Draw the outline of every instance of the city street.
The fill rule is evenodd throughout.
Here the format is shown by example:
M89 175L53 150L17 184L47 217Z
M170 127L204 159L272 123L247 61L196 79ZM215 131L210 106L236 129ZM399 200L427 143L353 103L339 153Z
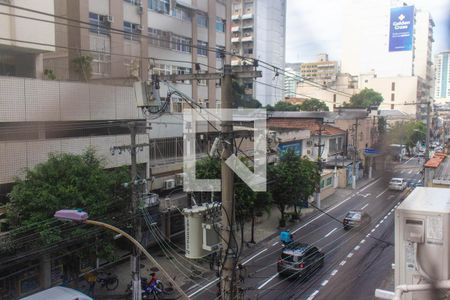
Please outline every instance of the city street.
M373 299L374 291L388 275L394 259L394 215L393 210L404 197L408 190L401 192L387 190L387 186L391 177L402 177L412 184L421 182L420 163L414 158L395 166L393 174L386 174L356 191L337 204L325 210L325 213L318 213L296 226L293 230L295 240L315 245L325 253L325 266L303 283L294 278L279 278L276 269L276 264L282 248L276 237L257 246L251 253L241 260L247 267L249 276L243 284L245 298L258 299L347 299L351 298L360 299ZM346 213L353 209L361 209L369 213L372 219L371 223L363 228L356 228L348 231L344 230L341 222ZM195 290L191 293L194 299L203 299L215 290L215 284Z

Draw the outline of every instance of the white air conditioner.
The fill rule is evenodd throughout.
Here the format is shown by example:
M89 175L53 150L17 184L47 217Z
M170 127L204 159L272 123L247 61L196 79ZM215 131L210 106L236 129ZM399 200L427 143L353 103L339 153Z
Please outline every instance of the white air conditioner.
M175 178L176 184L176 186L181 186L183 185L184 173L180 173L176 174Z
M168 179L170 180L165 180L164 183L164 190L167 190L175 188L175 179Z

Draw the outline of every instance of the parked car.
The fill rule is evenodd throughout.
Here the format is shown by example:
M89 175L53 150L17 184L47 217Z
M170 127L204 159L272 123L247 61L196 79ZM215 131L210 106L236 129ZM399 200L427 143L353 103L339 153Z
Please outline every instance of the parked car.
M405 180L402 178L392 178L390 182L389 183L389 189L392 190L402 191L406 188L407 184Z
M277 267L278 275L281 277L289 276L303 278L307 278L315 272L324 265L324 254L317 247L306 244L305 243L295 242L284 247L281 253L281 257L279 259L277 263Z
M370 223L371 219L371 218L368 213L364 212L360 210L350 210L346 215L343 220L343 224L344 230L346 230L363 225L366 225Z
M76 299L81 300L92 300L94 299L76 290L69 288L60 286L56 286L37 293L31 295L21 299L24 300L48 300L52 299L65 300L72 300Z

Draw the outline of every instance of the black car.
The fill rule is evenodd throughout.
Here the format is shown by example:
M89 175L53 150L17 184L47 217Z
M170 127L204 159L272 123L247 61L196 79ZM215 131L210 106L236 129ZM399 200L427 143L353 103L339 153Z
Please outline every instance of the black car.
M344 218L343 223L344 229L346 230L363 225L366 225L370 223L371 219L371 218L367 213L360 210L353 210L348 212Z
M324 262L324 253L320 252L318 248L304 243L295 242L295 243L290 244L283 248L281 255L277 263L277 270L280 277L290 276L295 277L307 278L317 270L323 266Z

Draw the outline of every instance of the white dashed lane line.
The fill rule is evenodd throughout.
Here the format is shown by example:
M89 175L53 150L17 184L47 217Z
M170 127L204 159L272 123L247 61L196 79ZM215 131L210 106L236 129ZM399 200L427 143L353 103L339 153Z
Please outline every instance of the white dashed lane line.
M338 270L336 269L331 272L331 276L333 276L337 274Z
M362 210L363 210L370 204L368 203L364 205L361 209Z
M328 233L324 236L325 238L330 236L333 232L337 230L337 228L332 229L329 233Z
M339 265L341 266L345 265L346 261L344 260L342 261L341 261Z
M353 252L350 252L347 256L347 258L351 258L353 256Z
M264 252L268 250L267 248L266 248L262 250L251 257L242 263L243 265L247 263L251 260L253 259Z
M324 286L330 281L326 280L322 282L321 285Z
M319 293L319 290L317 290L313 292L307 299L307 300L311 300L315 298L314 297Z
M267 284L275 278L278 274L277 272L276 274L275 274L267 280L256 289L260 289L267 285Z
M357 246L355 246L354 250L357 251L361 248L360 247L358 244Z

